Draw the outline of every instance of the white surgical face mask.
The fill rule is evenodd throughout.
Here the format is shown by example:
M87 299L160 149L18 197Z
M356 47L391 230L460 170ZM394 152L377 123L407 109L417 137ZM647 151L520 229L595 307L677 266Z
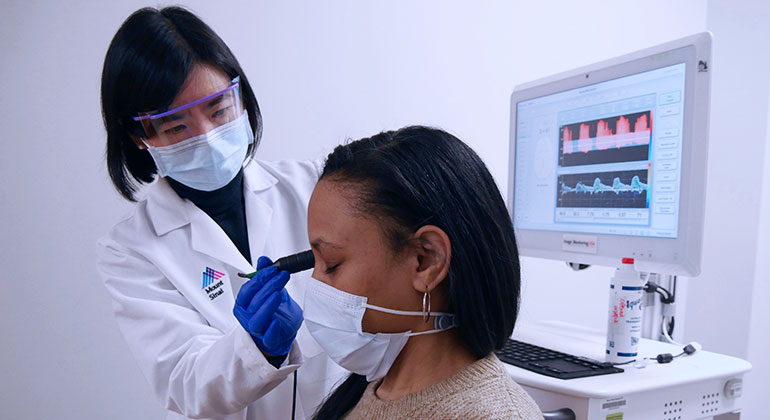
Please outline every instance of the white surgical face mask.
M365 375L369 382L382 378L386 375L410 336L440 332L453 327L453 315L445 313L431 313L435 318L435 329L416 333L409 331L401 333L368 333L362 331L362 320L366 309L400 315L416 316L423 317L423 312L399 311L367 304L367 298L344 292L315 279L311 278L305 294L304 321L311 335L326 352L332 360L345 369L360 375Z
M157 166L160 176L167 176L193 189L204 191L212 191L227 185L239 172L246 156L249 144L253 143L254 139L248 119L248 115L245 111L241 116L204 134L190 138L168 146L154 147L147 145L148 150Z

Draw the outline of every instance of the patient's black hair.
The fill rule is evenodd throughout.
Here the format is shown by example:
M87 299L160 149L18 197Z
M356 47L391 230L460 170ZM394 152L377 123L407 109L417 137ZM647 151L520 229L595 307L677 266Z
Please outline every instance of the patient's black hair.
M158 171L149 153L138 148L128 134L142 137L143 130L140 124L132 120L138 113L166 109L181 89L189 73L195 65L206 64L222 71L231 79L238 76L243 105L254 133L255 142L249 146L247 159L252 156L260 140L262 131L262 118L256 98L249 83L236 58L221 38L197 16L182 7L168 7L162 9L142 8L127 18L113 38L105 57L101 82L101 100L103 120L107 133L107 167L114 186L123 197L131 201L136 201L135 194L140 184L151 182Z
M450 237L452 254L448 276L448 312L455 314L458 333L464 346L479 359L502 347L513 330L518 312L520 288L520 270L518 252L511 219L497 185L483 162L471 148L454 136L439 129L420 126L409 126L396 131L389 131L336 147L327 159L321 179L352 185L351 207L363 215L379 222L391 248L396 251L407 244L410 236L424 225L436 225ZM364 375L351 374L331 395L314 415L315 420L339 419L359 401L367 385Z

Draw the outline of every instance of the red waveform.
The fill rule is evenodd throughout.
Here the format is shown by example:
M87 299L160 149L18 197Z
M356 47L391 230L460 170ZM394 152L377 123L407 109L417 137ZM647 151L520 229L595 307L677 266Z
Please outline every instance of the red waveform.
M602 120L600 120L597 124L597 128L596 137L600 137L612 135L614 134L610 128L608 123Z
M651 121L647 114L641 114L634 122L634 130L631 132L631 121L626 116L619 116L616 122L614 132L610 127L609 121L601 120L595 121L596 127L595 137L591 137L591 127L594 122L581 123L578 128L579 132L577 137L571 127L563 127L563 153L567 154L579 152L587 153L593 151L649 144L651 133Z
M578 139L564 142L563 153L568 154L578 152L586 153L597 150L605 150L615 148L619 149L624 147L646 145L650 143L650 133L649 129L644 131L632 132L585 139Z
M629 133L630 131L630 124L628 119L623 116L620 116L617 122L615 134L620 134Z
M580 124L579 133L579 139L587 139L591 138L590 133L590 126L586 124L582 123Z
M644 114L637 119L634 126L634 132L649 130L650 128L648 123L648 119L646 114Z

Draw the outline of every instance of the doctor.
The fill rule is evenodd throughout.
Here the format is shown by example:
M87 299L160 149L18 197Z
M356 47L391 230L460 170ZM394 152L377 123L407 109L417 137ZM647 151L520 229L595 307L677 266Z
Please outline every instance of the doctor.
M253 271L255 262L260 269L272 263L261 255L279 257L307 249L306 206L318 176L318 166L305 162L269 163L251 159L260 141L262 122L256 98L239 64L225 43L203 22L185 9L174 7L159 10L148 8L133 13L116 33L107 52L102 75L102 110L107 133L107 162L110 176L118 192L137 206L97 244L98 269L111 296L118 325L157 397L169 411L167 418L272 419L308 418L343 373L310 337L302 323L301 300L309 273L294 274L290 282L288 273L266 268L246 284L236 273ZM150 184L144 197L137 197L141 184Z

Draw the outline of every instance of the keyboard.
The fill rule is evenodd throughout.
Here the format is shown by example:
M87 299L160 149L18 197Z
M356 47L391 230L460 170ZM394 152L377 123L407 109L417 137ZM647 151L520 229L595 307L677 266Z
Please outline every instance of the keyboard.
M539 374L561 379L571 379L624 372L622 368L618 368L607 362L599 362L591 359L575 356L511 339L508 339L503 349L495 353L499 359L504 362Z

